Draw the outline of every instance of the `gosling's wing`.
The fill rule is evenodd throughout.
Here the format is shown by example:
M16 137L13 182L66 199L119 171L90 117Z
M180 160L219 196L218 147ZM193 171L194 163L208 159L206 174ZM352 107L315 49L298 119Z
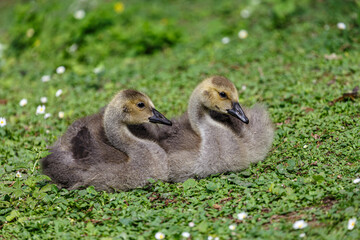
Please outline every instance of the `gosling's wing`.
M257 162L263 160L266 156L272 144L274 135L274 126L272 122L269 114L265 106L260 104L256 104L251 108L245 111L248 116L250 122L248 126L244 126L243 131L245 141L248 146L251 158L251 162Z
M265 106L261 104L256 104L251 108L245 108L244 111L246 115L249 119L249 123L245 124L238 119L232 116L227 115L214 112L211 113L212 118L222 123L232 129L240 138L241 143L243 143L248 151L249 157L251 162L257 162L264 159L270 148L273 140L274 133L274 129L273 124Z
M182 151L188 151L198 149L200 145L200 138L193 130L191 126L189 121L188 114L186 113L178 118L171 119L172 123L173 123L171 127L165 126L161 126L158 133L158 141L161 147L163 147L167 153Z

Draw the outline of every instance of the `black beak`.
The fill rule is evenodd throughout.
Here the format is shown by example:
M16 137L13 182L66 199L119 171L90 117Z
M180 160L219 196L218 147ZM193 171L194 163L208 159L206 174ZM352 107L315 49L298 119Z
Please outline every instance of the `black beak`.
M227 112L231 115L239 119L243 122L247 124L249 123L249 119L246 116L239 103L237 102L233 102L233 104L232 109L227 109Z
M163 115L155 109L153 107L152 112L153 112L153 116L151 117L149 117L149 122L154 123L158 123L167 125L171 126L172 124L173 123L169 120Z

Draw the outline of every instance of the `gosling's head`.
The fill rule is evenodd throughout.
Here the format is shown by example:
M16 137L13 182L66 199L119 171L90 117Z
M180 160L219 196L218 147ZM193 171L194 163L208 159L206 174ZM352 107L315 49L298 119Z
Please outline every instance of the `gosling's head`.
M199 84L198 89L200 92L202 104L208 109L213 110L217 112L231 115L239 119L248 125L249 121L241 107L238 101L238 93L236 88L232 82L224 77L218 76L214 76L204 80L203 82Z
M105 111L105 116L113 116L109 119L115 119L127 125L133 125L145 123L149 122L154 123L158 123L172 126L171 122L163 115L155 109L154 105L148 96L144 94L134 90L122 90L116 95L108 105Z

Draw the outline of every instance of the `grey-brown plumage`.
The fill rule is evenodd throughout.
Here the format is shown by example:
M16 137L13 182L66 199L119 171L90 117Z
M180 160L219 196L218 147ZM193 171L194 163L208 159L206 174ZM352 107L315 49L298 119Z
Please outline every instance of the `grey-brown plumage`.
M150 121L170 125L170 121L154 109L154 105L146 95L133 90L125 90L118 93L106 107L98 113L75 121L68 129L66 133L50 148L52 153L41 160L43 173L51 177L52 181L62 187L70 189L76 189L93 185L98 190L112 191L117 190L127 190L146 185L149 178L168 181L168 173L167 156L164 150L152 140L156 134L156 129L142 124Z
M189 178L198 176L202 178L213 174L234 171L238 171L247 168L250 163L255 163L264 159L270 148L273 140L274 129L269 116L265 108L259 104L250 109L242 110L238 102L238 94L236 89L232 82L223 77L216 76L206 79L195 88L190 98L187 112L182 117L173 120L173 127L169 129L162 128L159 140L160 145L165 149L168 155L170 173L169 180L175 182L182 182Z

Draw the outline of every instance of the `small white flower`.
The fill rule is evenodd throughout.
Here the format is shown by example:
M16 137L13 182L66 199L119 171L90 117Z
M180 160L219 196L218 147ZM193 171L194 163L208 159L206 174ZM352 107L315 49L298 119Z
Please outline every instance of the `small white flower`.
M42 82L46 82L50 81L50 75L45 75L41 77Z
M195 223L194 222L190 222L188 225L190 226L188 227L194 227L195 225Z
M47 97L41 97L40 99L41 103L47 103Z
M242 212L237 215L237 216L239 220L243 220L248 216L246 212Z
M212 236L208 236L207 240L213 240L213 237Z
M100 65L102 66L99 66L93 69L93 72L96 74L98 74L104 71L104 66Z
M238 34L238 36L240 39L244 39L248 37L248 32L245 30L240 30Z
M45 106L44 105L40 105L37 107L36 114L36 115L40 114L44 114L45 112Z
M20 100L19 104L22 108L24 106L28 103L27 99L21 99L21 102Z
M356 184L360 182L360 178L356 178L358 179L354 179L353 182L354 183Z
M231 229L232 231L236 229L236 225L230 225L229 227L230 231Z
M57 97L59 97L62 93L63 92L62 89L61 89L57 90L57 91L55 95Z
M29 39L30 38L34 35L35 32L33 28L31 28L27 30L26 35Z
M84 18L86 14L84 10L82 9L78 10L74 13L74 18L80 20Z
M298 220L300 221L296 221L293 225L293 228L296 229L302 229L306 227L307 227L308 224L303 220Z
M58 115L58 117L62 119L63 117L64 119L64 112L59 112Z
M346 28L346 27L345 23L341 22L340 22L338 23L337 24L337 28L341 30L345 30Z
M351 218L350 220L349 218L348 225L348 230L352 230L355 226L357 220L355 219L357 218Z
M158 231L155 235L155 238L158 240L164 239L165 237L165 235L163 233L159 232Z
M0 127L2 127L6 126L6 119L2 117L0 117Z
M188 232L183 232L182 235L182 237L187 238L189 238L190 237L190 233Z
M59 74L63 74L65 72L66 68L63 66L59 66L58 68L57 66L56 73Z
M242 18L248 18L250 15L250 11L246 9L243 9L240 14Z
M303 147L304 149L308 147L308 145L304 145Z
M228 37L223 37L221 41L223 44L228 44L230 42L230 38Z
M301 238L303 238L307 235L305 233L301 233L299 236Z
M247 87L246 85L242 85L241 90L244 91L248 88Z
M71 54L72 53L76 51L77 51L78 47L79 46L75 43L71 45L68 50Z
M16 176L17 178L21 178L22 176L20 172L18 171L17 170Z
M45 131L47 135L48 134L50 133L50 130L47 130Z
M44 115L44 119L46 119L50 117L52 115L49 113L47 113Z
M219 237L215 237L214 240L219 240Z

